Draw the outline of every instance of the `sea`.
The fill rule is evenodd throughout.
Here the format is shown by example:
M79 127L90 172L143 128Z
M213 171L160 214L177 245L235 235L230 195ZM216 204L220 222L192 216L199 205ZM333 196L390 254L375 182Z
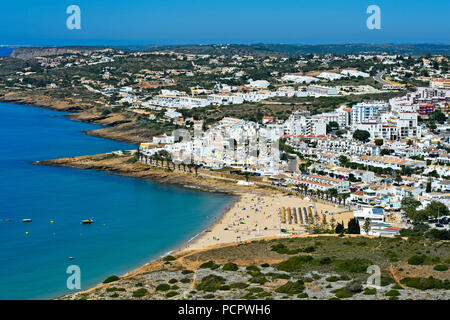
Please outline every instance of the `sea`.
M0 57L11 56L9 55L13 52L14 48L10 47L0 47Z
M203 192L172 185L163 185L147 180L125 177L98 171L34 165L33 161L82 155L97 154L118 150L136 149L136 146L83 134L83 130L97 129L101 126L72 121L64 113L31 106L0 103L0 299L48 299L78 291L69 284L75 284L73 270L79 270L82 291L101 282L109 276L123 274L184 245L188 241L213 224L233 201L234 197L223 194ZM80 224L83 219L93 219L95 223L88 225ZM22 220L31 218L32 222L27 223Z

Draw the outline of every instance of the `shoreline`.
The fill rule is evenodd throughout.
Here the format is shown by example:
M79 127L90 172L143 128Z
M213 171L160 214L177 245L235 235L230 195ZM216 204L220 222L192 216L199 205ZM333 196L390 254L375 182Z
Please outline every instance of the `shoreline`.
M112 140L137 145L150 139L133 134L133 130L125 128L122 132L121 127L133 121L124 119L121 115L111 116L103 116L95 113L93 106L84 102L77 103L72 105L67 101L63 100L56 100L44 95L19 95L20 92L0 91L0 102L29 107L43 108L49 110L69 113L63 116L68 118L72 121L80 122L102 126L102 128L82 131L84 134Z

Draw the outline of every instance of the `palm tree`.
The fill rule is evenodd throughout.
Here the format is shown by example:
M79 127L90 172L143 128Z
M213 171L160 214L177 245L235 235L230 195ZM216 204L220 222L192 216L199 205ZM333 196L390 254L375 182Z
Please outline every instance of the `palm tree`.
M167 166L170 170L170 163L172 162L172 158L170 153L166 150L162 150L158 152L158 153L160 157L162 162L162 166L164 166L164 161L166 161L167 165Z
M346 193L342 195L343 199L343 204L345 207L346 203L346 199L351 196L350 195L349 193Z
M317 212L317 210L314 215L314 217L315 225L318 226L320 222L320 217Z
M142 155L142 154L139 148L138 148L135 154L137 160L140 161L141 161Z
M194 165L195 175L198 176L198 170L201 166L202 165L196 164Z
M326 228L328 223L327 222L326 216L327 215L323 214L322 225L325 230Z

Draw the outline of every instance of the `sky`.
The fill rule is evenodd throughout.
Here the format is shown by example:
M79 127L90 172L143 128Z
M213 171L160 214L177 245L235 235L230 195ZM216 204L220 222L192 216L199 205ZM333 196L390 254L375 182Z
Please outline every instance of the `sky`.
M0 3L0 44L33 45L111 45L184 44L273 43L306 44L369 43L450 43L450 0L425 1L421 0L375 0L371 1L357 0L257 0L73 0L13 0ZM69 5L78 5L81 10L81 30L69 30L66 25L66 21L69 16L65 11ZM366 22L370 15L365 12L369 5L378 5L381 11L381 30L368 30Z

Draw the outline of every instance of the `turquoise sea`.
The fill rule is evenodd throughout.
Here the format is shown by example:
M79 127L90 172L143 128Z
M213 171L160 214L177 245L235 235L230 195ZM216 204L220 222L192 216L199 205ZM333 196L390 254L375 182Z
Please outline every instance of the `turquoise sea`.
M231 196L194 191L180 187L161 185L147 181L88 170L31 165L31 161L88 154L95 154L118 150L132 149L136 146L85 135L81 131L100 127L69 120L63 113L34 107L0 103L0 299L47 299L71 292L66 286L68 265L78 265L81 270L81 289L86 289L102 281L111 274L120 275L168 252L179 247L210 225L233 200ZM95 224L81 225L80 220L94 218ZM32 219L32 223L24 223L21 219Z

